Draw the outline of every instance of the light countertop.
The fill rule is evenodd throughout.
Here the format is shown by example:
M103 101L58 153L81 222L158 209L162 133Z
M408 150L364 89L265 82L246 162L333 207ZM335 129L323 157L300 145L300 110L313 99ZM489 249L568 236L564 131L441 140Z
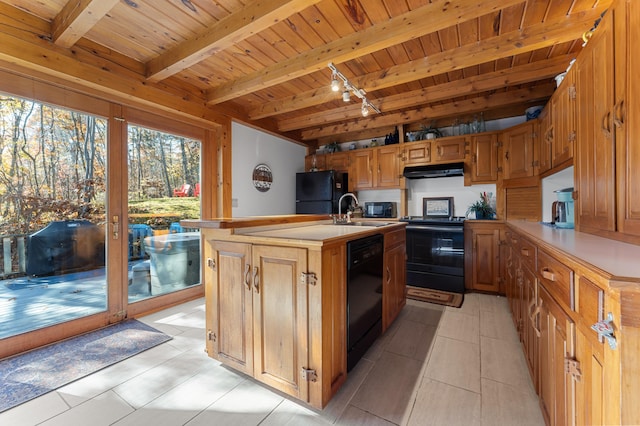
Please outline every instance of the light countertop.
M344 225L320 224L280 229L273 229L260 231L256 230L245 232L240 231L236 233L238 234L258 237L277 238L292 240L315 241L328 241L342 238L358 234L364 236L378 232L384 232L392 226L404 226L399 223L395 223L392 225L378 227L374 226Z
M628 281L640 283L640 246L600 237L571 229L558 229L540 223L523 221L510 221L509 224L522 233L552 246L571 256L581 260L611 275L613 280Z

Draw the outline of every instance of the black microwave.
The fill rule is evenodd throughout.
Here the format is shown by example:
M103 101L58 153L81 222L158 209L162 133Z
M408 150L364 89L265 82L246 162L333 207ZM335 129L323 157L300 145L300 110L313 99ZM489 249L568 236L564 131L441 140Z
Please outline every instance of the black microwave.
M392 218L396 217L396 203L392 202L365 202L363 215L367 218Z

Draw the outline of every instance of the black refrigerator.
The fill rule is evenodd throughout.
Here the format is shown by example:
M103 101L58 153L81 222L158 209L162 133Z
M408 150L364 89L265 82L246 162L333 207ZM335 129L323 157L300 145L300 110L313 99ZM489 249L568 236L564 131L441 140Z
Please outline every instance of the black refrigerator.
M340 173L333 171L319 171L315 172L296 173L296 214L333 214L338 213L338 202L340 197L347 192L347 187L348 177L346 173ZM343 200L343 210L348 200Z

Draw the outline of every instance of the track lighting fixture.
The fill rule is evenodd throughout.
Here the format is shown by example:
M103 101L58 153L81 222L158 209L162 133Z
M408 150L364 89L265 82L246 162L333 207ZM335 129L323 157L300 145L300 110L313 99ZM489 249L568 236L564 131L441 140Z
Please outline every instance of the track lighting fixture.
M361 112L363 117L367 117L371 109L378 114L382 112L374 105L369 102L365 95L366 93L364 89L360 89L356 87L339 71L337 69L334 64L330 62L328 65L332 72L331 89L336 92L340 90L339 85L339 79L343 81L344 88L342 92L342 98L344 102L350 102L351 94L352 93L360 99L362 100L362 105Z
M340 83L336 72L335 71L332 75L331 87L332 91L337 92L340 90Z
M364 117L368 116L369 112L368 103L367 101L363 99L361 110L362 116Z

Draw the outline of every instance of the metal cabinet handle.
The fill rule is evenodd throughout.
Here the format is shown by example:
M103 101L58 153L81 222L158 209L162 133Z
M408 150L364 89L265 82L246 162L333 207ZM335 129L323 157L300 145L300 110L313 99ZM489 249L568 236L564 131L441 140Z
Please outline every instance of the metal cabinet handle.
M541 271L542 277L548 280L553 282L557 280L556 279L555 274L548 269L549 268L544 267Z
M619 128L623 126L624 122L624 100L620 100L620 102L614 106L614 116L613 121L615 126Z
M247 264L245 264L245 274L244 272L245 278L245 284L247 288L247 290L251 290L250 271L250 266L247 262Z
M254 278L253 282L256 294L257 293L259 293L259 284L260 286L259 279L259 268L256 266L255 265L253 269L254 273Z
M615 350L617 347L617 341L614 335L614 331L615 331L613 323L614 319L613 314L609 312L606 320L599 321L591 326L591 327L600 337L605 339L609 345L611 349Z
M540 306L536 306L536 307L530 317L530 319L532 323L533 329L535 333L538 338L541 337L541 331L539 328L538 324L537 317L540 314L541 310Z
M610 138L611 136L610 126L609 123L610 113L609 111L603 115L601 127L603 133L606 138Z
M387 283L390 283L391 279L391 275L390 268L388 267L386 268L387 272Z

